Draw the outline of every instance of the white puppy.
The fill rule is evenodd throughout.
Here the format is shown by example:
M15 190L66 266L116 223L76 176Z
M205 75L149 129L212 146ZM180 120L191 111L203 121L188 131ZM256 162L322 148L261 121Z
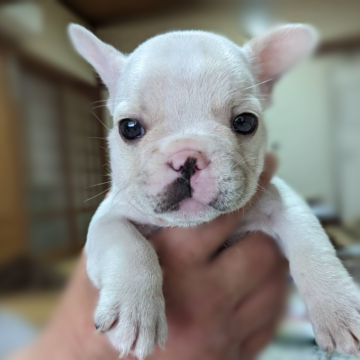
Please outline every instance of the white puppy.
M95 324L102 331L108 332L111 341L123 356L131 352L141 360L152 352L156 344L163 346L167 336L167 327L162 289L162 274L156 253L145 237L144 224L156 226L193 226L241 208L255 193L266 150L266 131L262 116L275 81L287 70L313 51L317 42L316 32L307 25L291 25L282 27L241 47L223 37L202 31L173 32L150 39L127 56L101 41L88 31L77 25L71 25L69 30L71 38L77 50L97 71L109 90L108 107L115 122L108 137L112 174L112 192L102 203L91 221L86 247L88 276L100 291L99 303L95 313ZM334 348L347 353L356 354L360 335L360 303L354 283L338 259L328 238L307 205L281 180L277 178L241 221L236 235L238 239L248 231L261 231L271 235L278 241L290 262L291 273L307 306L318 344L330 353Z

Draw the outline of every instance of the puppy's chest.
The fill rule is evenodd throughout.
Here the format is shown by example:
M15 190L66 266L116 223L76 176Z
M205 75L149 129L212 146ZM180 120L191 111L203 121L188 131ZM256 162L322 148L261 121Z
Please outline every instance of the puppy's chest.
M224 239L224 243L223 247L227 247L233 245L241 240L245 236L250 232L261 231L269 233L269 223L265 226L266 221L263 220L267 217L265 215L257 213L257 216L249 216L250 214L239 221L239 223L235 231L226 239ZM134 224L143 237L147 239L153 234L161 230L163 227L157 225L134 223Z
M150 236L155 233L161 230L163 228L158 226L146 224L147 225L141 224L135 224L135 225L144 238L149 239ZM233 234L228 237L228 239L224 239L224 243L223 248L225 248L233 245L241 240L246 234L246 232L242 231L241 227L238 228Z

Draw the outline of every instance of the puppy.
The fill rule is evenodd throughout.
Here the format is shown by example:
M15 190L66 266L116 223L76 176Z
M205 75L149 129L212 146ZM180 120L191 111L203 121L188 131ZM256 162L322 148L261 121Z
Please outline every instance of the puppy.
M279 28L240 47L223 37L202 31L180 31L154 37L138 47L131 55L125 55L101 41L83 27L70 25L69 32L75 48L94 67L109 90L108 107L115 122L108 136L112 179L111 192L99 207L90 224L86 246L88 275L101 294L95 314L95 324L100 331L107 332L111 341L123 357L130 352L141 360L153 351L155 345L164 346L167 336L167 327L162 289L162 274L156 253L145 237L141 223L158 227L178 226L185 227L194 226L239 209L249 201L256 191L266 149L266 131L262 114L268 105L274 83L286 71L313 51L317 42L316 32L307 25L290 25ZM304 201L279 178L275 178L268 189L242 219L235 234L237 239L252 231L263 231L277 240L290 262L291 274L306 304L318 344L330 354L335 349L356 355L360 337L360 302L355 284L342 265L321 226Z

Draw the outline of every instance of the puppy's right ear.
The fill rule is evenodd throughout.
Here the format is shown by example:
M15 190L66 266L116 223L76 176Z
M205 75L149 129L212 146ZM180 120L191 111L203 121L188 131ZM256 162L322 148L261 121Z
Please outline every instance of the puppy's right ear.
M121 74L122 69L127 57L113 47L103 42L82 26L75 24L70 24L68 28L68 32L74 46L78 53L94 67L104 83L109 88L110 97L114 96L115 90Z

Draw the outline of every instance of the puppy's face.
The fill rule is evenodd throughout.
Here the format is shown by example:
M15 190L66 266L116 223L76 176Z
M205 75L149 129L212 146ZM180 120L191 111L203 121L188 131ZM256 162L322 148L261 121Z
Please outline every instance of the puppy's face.
M264 154L266 149L266 131L262 117L262 112L267 103L274 81L289 67L313 48L313 31L307 26L286 27L276 31L270 36L254 40L242 48L222 37L204 32L175 32L150 39L127 58L82 28L73 25L70 31L73 40L80 53L93 64L109 88L110 95L108 106L114 118L114 126L109 133L109 141L113 186L130 205L140 212L174 225L185 226L197 224L238 209L248 202L256 190L258 178L262 170ZM289 50L294 39L298 48ZM284 54L277 53L285 46L288 51Z

